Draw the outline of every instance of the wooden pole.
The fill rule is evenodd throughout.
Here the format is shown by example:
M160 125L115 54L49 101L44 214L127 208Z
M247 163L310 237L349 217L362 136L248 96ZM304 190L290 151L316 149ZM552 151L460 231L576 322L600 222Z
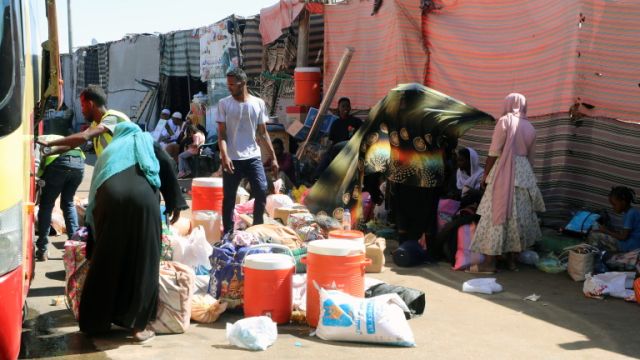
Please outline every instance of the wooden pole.
M296 67L306 67L308 64L309 35L310 14L308 10L304 9L301 13L299 17L298 41L297 46L297 60Z
M297 159L301 159L305 148L310 140L312 139L317 129L319 123L319 119L323 118L335 95L349 64L355 50L351 47L347 47L344 52L336 72L328 89L322 101L318 112L314 120L311 128L304 143L300 146L296 154Z

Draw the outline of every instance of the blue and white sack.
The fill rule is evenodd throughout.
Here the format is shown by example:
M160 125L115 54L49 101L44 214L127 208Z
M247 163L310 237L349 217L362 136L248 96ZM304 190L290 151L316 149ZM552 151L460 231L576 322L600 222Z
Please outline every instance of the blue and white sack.
M387 294L369 298L358 298L336 290L327 290L320 288L320 317L315 335L324 340L328 340L372 343L410 347L415 346L414 335L404 315L409 310L403 300L395 293Z

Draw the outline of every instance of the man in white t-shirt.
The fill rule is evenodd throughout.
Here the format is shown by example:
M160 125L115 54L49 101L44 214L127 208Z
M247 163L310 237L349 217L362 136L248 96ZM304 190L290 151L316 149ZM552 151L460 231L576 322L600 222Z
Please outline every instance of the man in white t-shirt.
M269 150L272 161L271 168L276 177L278 173L278 163L266 127L268 116L264 100L249 94L247 88L247 76L240 68L234 68L227 73L227 86L231 95L219 101L218 133L219 147L221 155L223 172L223 225L225 234L232 232L234 227L233 216L237 189L242 179L248 178L254 198L253 225L262 224L266 202L267 190L267 181L262 162L260 148L258 142L262 142Z

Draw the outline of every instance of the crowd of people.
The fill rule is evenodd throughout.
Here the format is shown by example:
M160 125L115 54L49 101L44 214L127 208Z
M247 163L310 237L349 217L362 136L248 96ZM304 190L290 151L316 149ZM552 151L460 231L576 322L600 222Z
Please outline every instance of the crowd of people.
M174 223L187 206L177 179L192 176L190 158L199 154L208 132L188 114L184 122L181 113L164 109L154 136L143 131L124 114L107 108L107 96L100 87L91 85L80 94L82 114L91 125L85 131L65 137L42 137L39 142L46 157L41 166L41 177L47 182L41 197L36 258L46 262L50 218L55 200L60 194L68 232L72 234L78 227L73 196L83 177L84 155L79 146L91 140L98 157L91 182L86 219L90 234L87 249L90 266L80 304L80 329L89 334L105 333L114 324L131 329L133 338L143 343L155 336L146 326L155 318L157 303L161 229L160 199L161 194L169 220ZM431 134L419 125L399 120L385 123L394 164L386 175L386 192L378 193L379 179L365 186L376 203L390 199L390 221L395 223L400 245L418 242L435 261L460 225L478 223L470 250L484 255L484 262L469 267L468 272L485 274L496 272L498 260L503 260L509 270L517 270L517 255L541 239L541 232L537 214L546 210L534 173L536 130L527 118L527 100L522 94L512 93L505 98L503 114L496 123L484 168L476 150L469 147L457 148L457 143L432 144ZM227 85L230 95L218 102L217 129L224 195L222 217L224 235L234 230L233 215L238 187L243 178L249 182L254 200L253 225L263 223L269 181L281 177L292 183L298 182L293 159L279 138L271 142L266 126L268 114L264 100L248 93L246 73L236 68L227 73ZM611 253L611 258L640 250L640 211L632 206L636 202L633 190L619 186L612 188L609 199L614 211L624 215L623 228L615 229L602 225L591 233L589 241ZM349 98L338 100L338 117L329 133L331 144L315 175L321 174L364 122L352 116ZM459 201L461 211L439 231L437 225L438 205L444 197ZM414 163L402 168L403 158ZM260 145L269 152L262 155Z

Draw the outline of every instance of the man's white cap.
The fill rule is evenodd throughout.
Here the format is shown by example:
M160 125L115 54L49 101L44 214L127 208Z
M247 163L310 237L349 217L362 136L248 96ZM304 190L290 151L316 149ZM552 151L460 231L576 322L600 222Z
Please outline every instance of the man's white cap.
M161 112L161 114L167 115L170 115L171 114L170 110L165 108L165 110L164 108Z
M172 114L172 118L175 118L182 119L182 114L179 112L175 112Z

